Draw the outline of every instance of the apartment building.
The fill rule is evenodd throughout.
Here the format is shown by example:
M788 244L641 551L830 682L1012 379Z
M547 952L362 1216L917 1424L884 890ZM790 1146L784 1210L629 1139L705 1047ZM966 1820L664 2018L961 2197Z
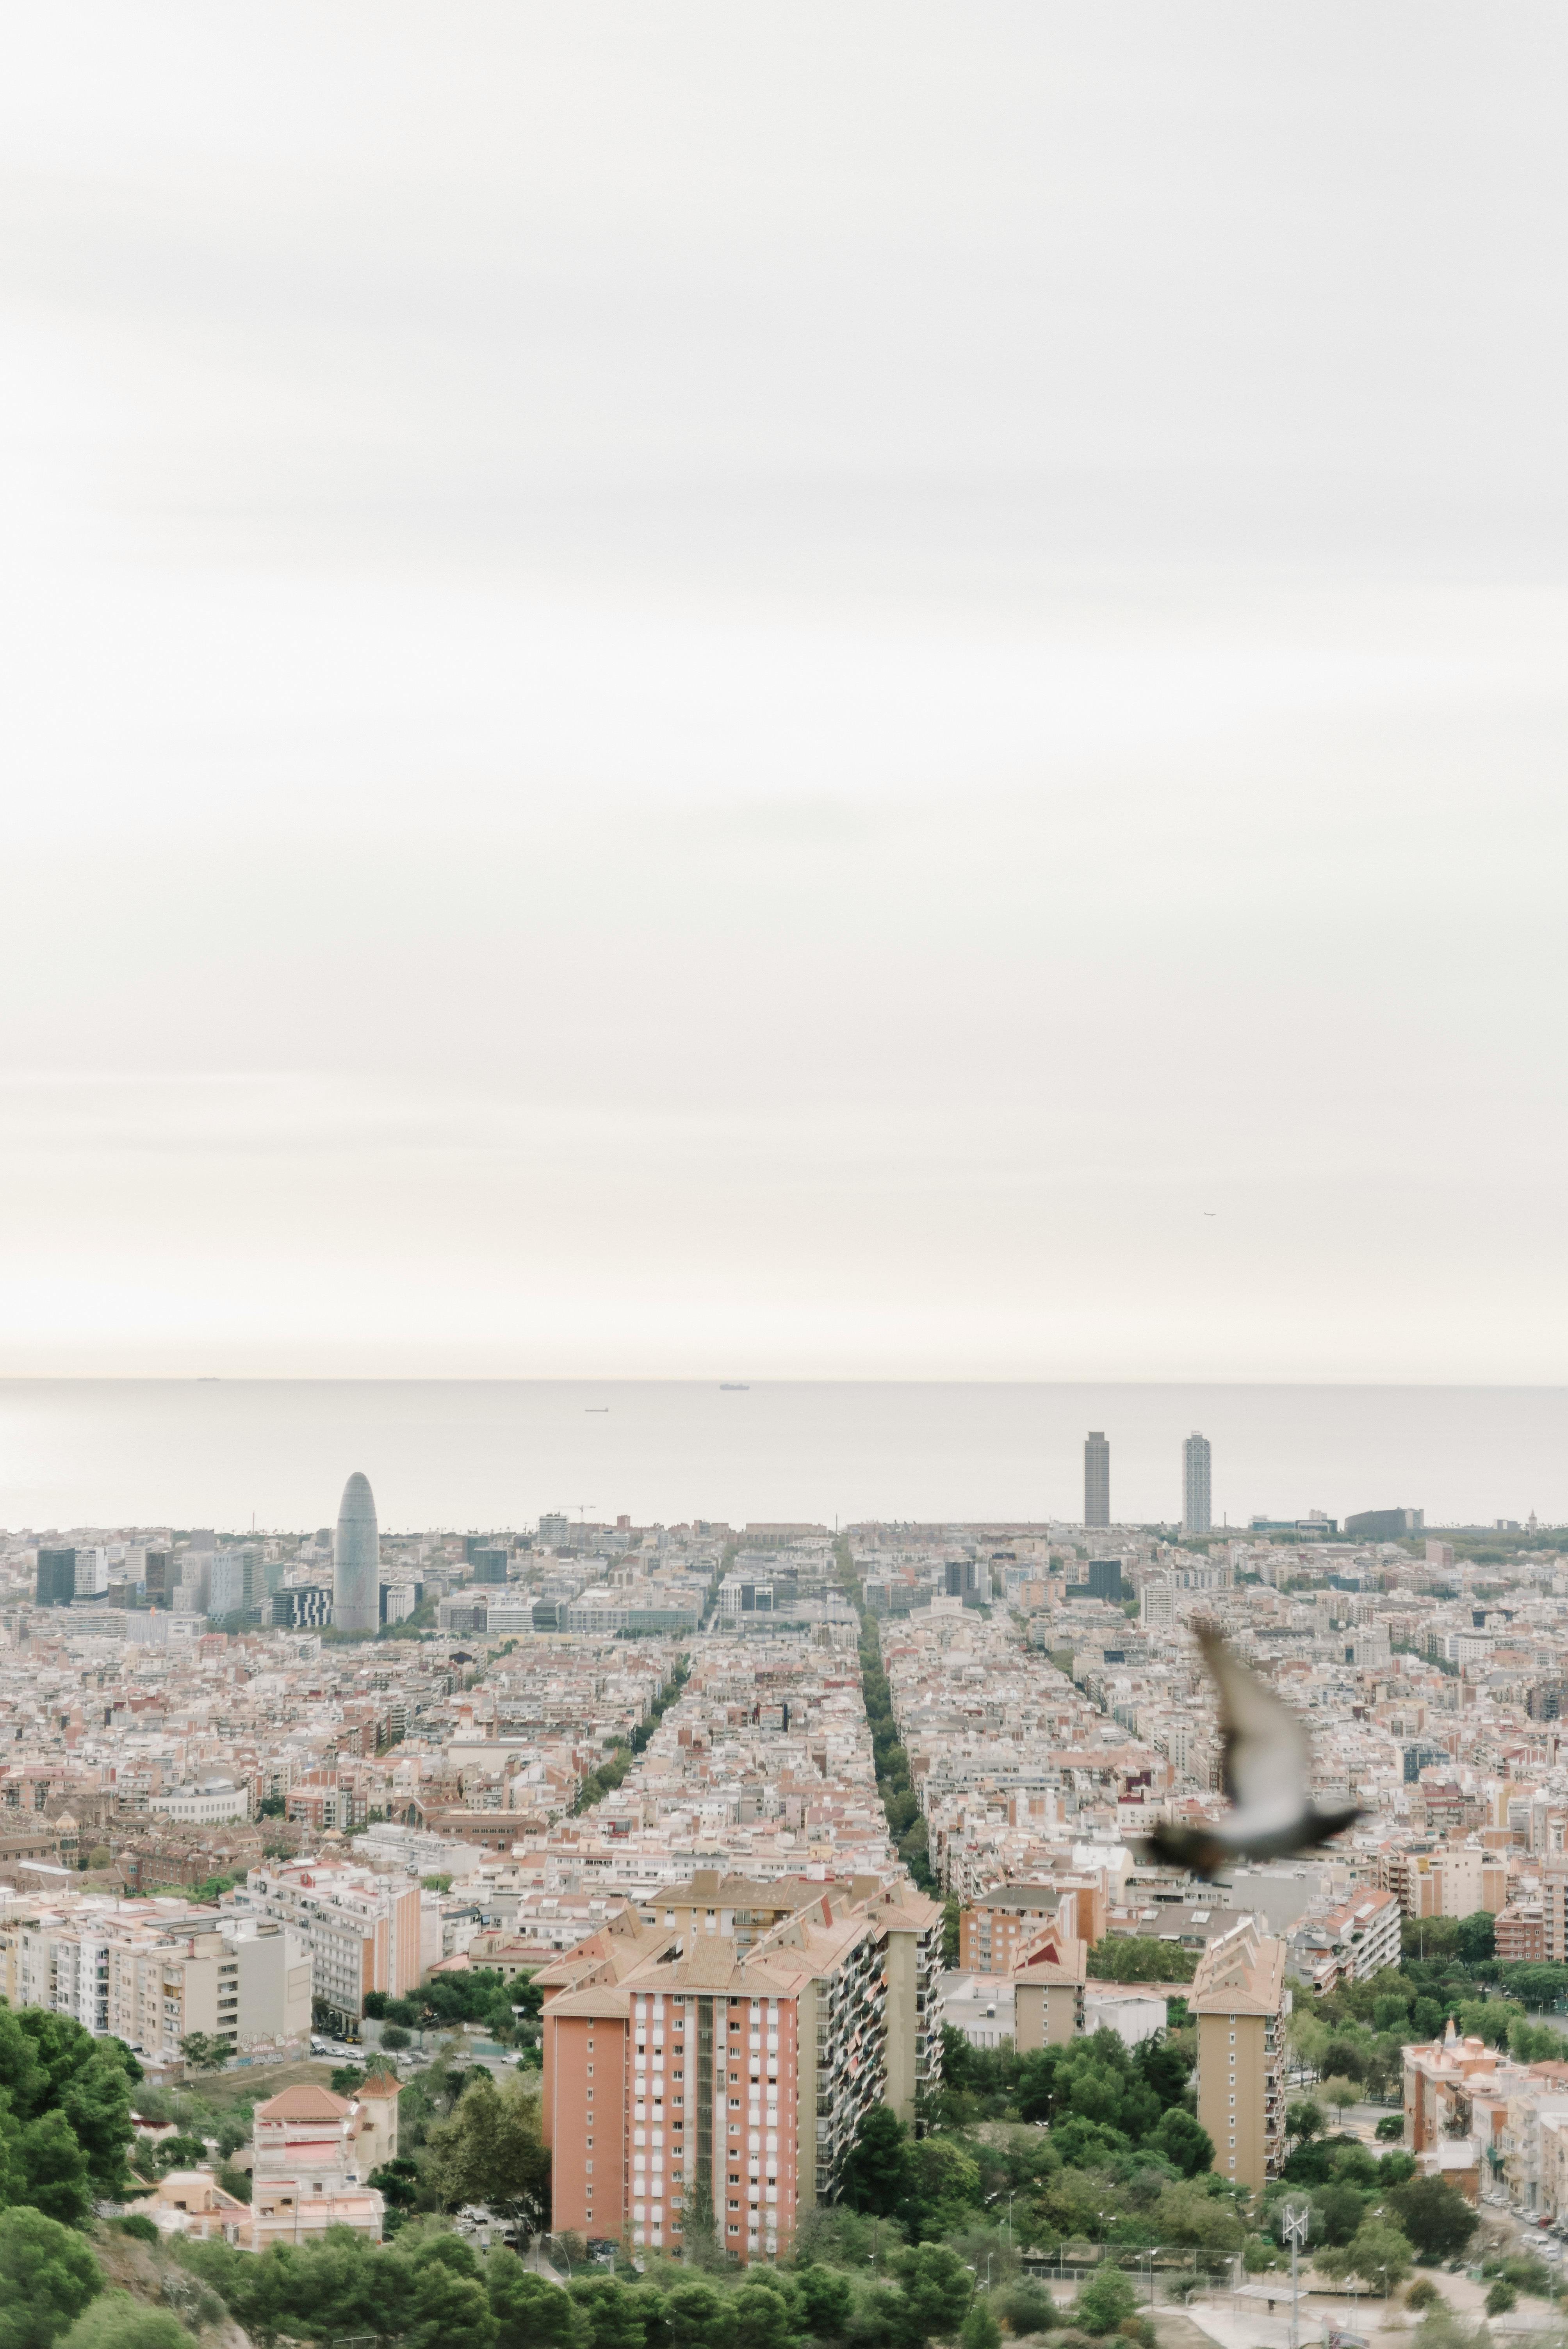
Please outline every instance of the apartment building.
M339 2030L356 2035L366 1993L375 1991L400 1998L418 1987L421 1975L421 1889L417 1883L346 1864L311 1862L252 1869L245 1887L228 1896L238 1914L266 1918L294 1929L309 1949L314 1972L314 1999Z
M1211 1944L1198 1964L1188 2000L1198 2034L1197 2116L1214 2145L1213 2169L1222 2179L1257 2190L1276 2174L1282 2158L1284 2137L1284 2020L1292 2001L1284 1985L1285 1943L1261 1934L1250 1917Z
M1011 1967L1016 2045L1019 2054L1068 2040L1084 2033L1088 1948L1057 1916L1047 1921L1014 1952Z
M1483 1910L1497 1915L1507 1904L1509 1888L1506 1860L1491 1847L1463 1843L1430 1845L1424 1848L1387 1848L1378 1854L1377 1868L1379 1889L1394 1892L1405 1918L1445 1917L1463 1918Z
M1508 1962L1542 1962L1547 1957L1546 1920L1542 1899L1516 1899L1497 1914L1494 1930L1495 1955L1501 1961Z
M1316 1920L1303 1921L1289 1941L1291 1971L1322 1996L1344 1982L1367 1979L1400 1962L1402 1914L1397 1895L1389 1890L1368 1890L1356 1895Z
M812 1885L812 1895L741 1948L732 1933L654 1923L625 1913L535 1977L544 1991L545 2132L552 2150L553 2226L655 2247L680 2246L693 2201L710 2206L719 2244L738 2261L777 2256L790 2245L803 2209L835 2199L844 2159L873 2105L896 2098L909 2109L934 2072L941 1910L917 1894L861 1899L838 1885ZM689 1920L689 1891L668 1907Z
M1057 1915L1058 1905L1066 1901L1070 1912L1064 1921L1074 1933L1092 1945L1107 1930L1105 1898L1099 1887L1067 1887L1056 1882L1021 1882L995 1885L960 1909L959 1969L965 1971L1009 1972L1016 1950Z
M310 1951L300 1935L271 1920L231 1918L199 1910L182 1916L183 1902L154 1901L83 1903L8 1920L0 1930L0 1974L8 2002L68 2014L95 2035L113 2034L160 2065L179 2062L183 2040L193 2032L226 2039L236 2052L297 2043L309 2034L312 1992Z

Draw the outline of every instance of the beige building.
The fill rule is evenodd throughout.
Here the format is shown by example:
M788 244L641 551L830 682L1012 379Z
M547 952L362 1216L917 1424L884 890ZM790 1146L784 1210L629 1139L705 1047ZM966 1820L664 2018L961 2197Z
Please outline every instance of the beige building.
M366 1994L375 1990L399 1998L417 1989L422 1977L421 1892L418 1883L338 1862L311 1862L252 1869L245 1887L230 1896L235 1913L293 1927L308 1946L314 1967L314 1998L331 2012L344 2030L357 2033Z
M1228 2182L1260 2189L1280 2167L1284 2138L1283 2040L1291 1995L1284 1988L1285 1943L1262 1935L1250 1917L1210 1945L1198 1964L1189 1998L1198 2033L1197 2116L1214 2146L1214 2172Z
M1054 1919L1042 1926L1015 1951L1012 1972L1015 2009L1015 2044L1020 2054L1082 2034L1085 2025L1086 1945Z
M377 2079L368 2100L343 2098L316 2085L294 2085L256 2107L253 2127L250 2248L261 2252L274 2243L319 2240L330 2227L342 2226L380 2240L384 2213L383 2196L366 2182L371 2169L391 2156L381 2149L389 2142L395 2154L397 2083Z
M179 2061L184 2037L196 2033L226 2040L235 2053L301 2041L311 2028L311 1955L301 1935L269 1921L188 1909L183 1900L89 1899L68 1895L0 1925L0 1976L8 2002L67 2013L95 2035L114 2034L159 2064Z

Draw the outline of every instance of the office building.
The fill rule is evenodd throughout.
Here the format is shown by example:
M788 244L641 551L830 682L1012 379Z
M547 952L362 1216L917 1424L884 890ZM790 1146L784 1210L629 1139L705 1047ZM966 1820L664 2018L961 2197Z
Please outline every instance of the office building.
M338 1630L375 1632L379 1623L379 1542L375 1504L369 1482L361 1472L352 1474L344 1491L334 1542L333 1623Z
M36 1603L41 1607L70 1606L75 1599L77 1554L74 1547L40 1547L37 1552Z
M506 1549L493 1547L475 1547L469 1552L473 1581L477 1584L504 1585L508 1578L509 1553Z
M1087 1528L1109 1527L1111 1522L1109 1484L1109 1446L1104 1432L1090 1432L1086 1440L1084 1450L1084 1524Z
M273 1614L272 1599L284 1582L284 1562L282 1558L266 1559L258 1546L246 1547L242 1554L244 1561L242 1599L242 1611L264 1622L271 1622Z
M1198 2032L1197 2116L1214 2146L1213 2168L1218 2178L1258 2192L1277 2174L1284 2150L1284 2019L1290 2010L1290 1994L1284 1987L1285 1942L1261 1934L1250 1915L1210 1944L1198 1964L1188 2001Z
M170 1549L149 1547L145 1553L144 1565L144 1585L148 1606L164 1610L170 1609L174 1578L172 1553Z
M107 1596L108 1582L108 1554L107 1548L99 1546L79 1547L75 1550L74 1597L76 1602L101 1599Z
M1346 1518L1344 1529L1346 1537L1353 1541L1394 1541L1424 1529L1424 1511L1419 1509L1393 1508L1359 1512Z
M215 1552L209 1572L207 1613L216 1619L236 1616L243 1611L246 1572L246 1553L237 1547Z
M273 1595L271 1619L273 1627L293 1630L323 1629L333 1620L333 1591L325 1586L297 1586L280 1588Z
M1212 1459L1210 1441L1196 1430L1183 1443L1183 1497L1182 1529L1186 1534L1209 1534L1212 1526Z

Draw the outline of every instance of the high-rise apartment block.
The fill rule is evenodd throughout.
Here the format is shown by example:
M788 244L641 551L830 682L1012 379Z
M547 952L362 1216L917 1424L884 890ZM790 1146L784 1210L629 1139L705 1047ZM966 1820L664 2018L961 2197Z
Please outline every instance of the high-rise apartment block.
M1183 1494L1182 1531L1191 1534L1207 1534L1212 1528L1212 1453L1209 1440L1195 1430L1183 1443Z
M711 2219L717 2245L740 2262L788 2251L803 2210L835 2195L843 2162L869 2110L884 2100L912 2117L916 2096L940 2078L937 1983L941 1961L942 1909L909 1887L885 1897L877 1883L797 1880L751 1885L710 1875L654 1902L660 1921L650 1925L627 1909L536 1976L544 1992L544 2130L552 2150L552 2226L653 2247L679 2247L697 2213Z
M1213 2170L1222 2179L1258 2190L1278 2173L1284 2140L1284 2019L1290 2010L1291 1994L1284 1987L1285 1942L1261 1935L1250 1915L1208 1946L1196 1969L1188 2002L1198 2033L1197 2117L1213 2143Z
M151 1901L102 1901L79 1908L45 1903L0 1927L0 1988L12 2006L36 2006L67 2015L95 2035L116 2034L161 2064L178 2061L183 2038L194 2032L225 2039L234 2052L301 2039L311 2028L312 1958L303 1935L270 1920L197 1913L172 1920Z
M356 2027L370 1991L401 1998L418 1987L421 1975L421 1888L405 1877L387 1876L364 1867L329 1862L253 1868L243 1888L231 1897L238 1911L294 1927L307 1944L314 1967L314 1999L331 2011L342 2027Z
M1103 1432L1090 1432L1086 1440L1084 1450L1085 1502L1083 1521L1086 1528L1103 1528L1110 1526L1109 1463L1109 1445Z

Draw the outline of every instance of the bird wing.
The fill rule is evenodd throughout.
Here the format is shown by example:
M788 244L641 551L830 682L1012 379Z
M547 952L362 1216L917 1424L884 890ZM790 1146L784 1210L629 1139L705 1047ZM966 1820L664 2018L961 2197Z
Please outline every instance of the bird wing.
M1219 1690L1222 1789L1253 1832L1276 1820L1283 1823L1303 1815L1308 1807L1309 1739L1303 1724L1278 1695L1234 1656L1222 1634L1212 1625L1200 1628L1197 1634L1203 1660Z

